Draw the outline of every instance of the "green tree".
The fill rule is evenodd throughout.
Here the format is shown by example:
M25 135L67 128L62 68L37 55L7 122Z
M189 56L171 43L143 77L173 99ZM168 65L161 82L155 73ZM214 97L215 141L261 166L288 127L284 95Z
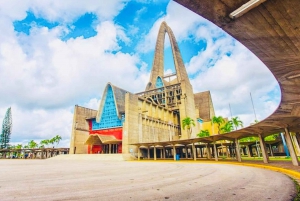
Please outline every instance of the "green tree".
M18 149L22 149L23 145L21 144L17 144L15 148Z
M222 133L227 133L233 131L233 123L230 121L229 121L225 123L220 129Z
M59 142L63 139L62 138L60 135L57 135L53 138L55 138L55 141L58 146Z
M0 137L0 149L4 149L9 148L10 137L12 130L12 120L11 111L11 107L7 109L4 119L3 118L2 131Z
M238 127L240 127L238 126L243 127L243 122L238 118L240 117L235 117L231 119L231 121L233 125L235 128L236 131Z
M51 138L49 141L49 145L50 143L53 147L55 146L53 146L56 141L55 137Z
M194 120L192 118L188 117L184 118L182 121L183 129L187 128L188 131L190 136L191 136L192 130L192 126L195 126Z
M32 140L28 142L28 146L30 149L34 149L34 148L38 147L38 144L33 140Z
M46 140L41 140L40 142L40 146L41 148L49 145L50 143L48 139L44 139Z
M259 137L246 137L239 140L241 142L254 142L260 139L257 138Z
M22 149L23 145L22 144L18 144L14 147L17 149ZM22 154L20 153L22 152L17 152L17 157L20 158Z
M205 137L210 136L210 134L208 130L206 129L207 130L202 130L196 135L199 137Z
M218 116L214 116L212 120L212 121L213 124L217 124L218 126L218 134L220 134L220 129L221 123L222 125L225 121L223 117L221 116L216 117Z
M265 141L272 141L277 139L279 135L280 134L274 134L270 135L264 138Z

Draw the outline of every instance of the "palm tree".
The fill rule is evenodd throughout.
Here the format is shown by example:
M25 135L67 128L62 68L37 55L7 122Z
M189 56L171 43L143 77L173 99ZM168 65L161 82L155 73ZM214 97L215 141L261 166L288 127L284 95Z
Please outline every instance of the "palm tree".
M189 131L189 136L190 134L189 138L191 136L192 130L192 126L195 126L194 120L192 118L188 117L184 118L182 121L183 128L184 130L186 126L188 131Z
M209 131L206 129L207 130L202 130L196 135L199 137L206 137L210 135Z
M225 121L223 117L221 116L216 117L218 116L214 116L212 120L212 121L213 124L217 124L218 126L218 134L220 134L220 129L221 123L222 125Z
M50 142L49 141L48 139L44 139L46 140L41 140L40 143L40 147L48 146Z
M22 144L18 144L14 147L17 149L22 149L23 145Z
M227 121L229 122L226 122L224 126L219 129L223 132L221 133L227 133L232 131L233 129L233 125L232 121Z
M54 146L53 146L56 141L55 137L51 138L49 141L49 145L50 143L53 147L54 149Z
M28 147L32 149L36 148L37 146L38 148L38 144L33 140L32 140L28 142Z
M240 117L235 117L231 119L231 121L235 128L236 131L239 126L243 127L243 122L238 118Z
M62 141L62 137L60 135L57 135L53 138L55 138L55 142L56 142L58 146L59 143L61 139Z

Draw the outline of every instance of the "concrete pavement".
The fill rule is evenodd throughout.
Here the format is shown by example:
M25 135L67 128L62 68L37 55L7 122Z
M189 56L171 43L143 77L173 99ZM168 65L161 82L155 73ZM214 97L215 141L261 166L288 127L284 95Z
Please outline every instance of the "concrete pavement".
M1 196L0 200L111 200L291 200L296 192L294 184L290 178L283 174L264 169L224 164L194 163L166 162L137 162L115 161L87 161L75 160L71 161L55 160L0 160L0 188Z

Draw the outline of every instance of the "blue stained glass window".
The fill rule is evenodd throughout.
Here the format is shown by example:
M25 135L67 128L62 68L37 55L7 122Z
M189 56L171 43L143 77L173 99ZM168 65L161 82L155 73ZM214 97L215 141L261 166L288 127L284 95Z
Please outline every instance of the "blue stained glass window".
M107 128L118 127L122 126L122 122L119 118L117 114L116 105L114 99L114 95L111 86L108 86L107 92L106 94L105 101L104 105L102 109L102 113L101 118L99 123L96 122L96 119L93 119L92 122L92 130L105 129Z
M156 82L156 88L159 88L164 86L163 82L161 78L162 77L157 77Z

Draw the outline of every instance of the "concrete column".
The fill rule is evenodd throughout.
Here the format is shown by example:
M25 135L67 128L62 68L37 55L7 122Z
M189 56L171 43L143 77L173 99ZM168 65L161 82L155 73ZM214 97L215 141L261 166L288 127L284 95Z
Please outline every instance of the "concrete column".
M292 164L295 166L299 166L299 161L295 151L294 147L292 143L291 136L290 136L288 128L285 128L285 137L288 149L289 149L290 155L292 160Z
M218 153L217 152L216 143L214 141L214 151L215 161L218 161Z
M240 148L239 144L237 137L235 140L236 150L236 157L238 162L241 162L241 160Z
M208 142L206 146L207 154L207 158L210 159L211 159L210 145Z
M229 154L230 150L229 152L229 146L225 146L226 148L226 156L228 159L230 155Z
M156 160L156 148L154 144L154 160Z
M193 157L196 162L196 152L195 145L196 144L192 143L192 147Z
M186 152L185 157L187 160L188 156L188 149L186 144L185 146L185 152Z
M248 157L252 157L253 156L252 153L251 146L249 145L247 145Z
M273 145L269 144L269 148L271 156L274 156L272 148L272 146Z
M176 160L176 149L174 144L173 146L173 156L175 162Z
M200 148L200 155L202 159L203 157L203 155L202 148Z
M267 152L266 145L264 139L260 133L258 136L259 137L260 145L263 157L263 161L264 163L268 163L269 161L269 157Z
M166 157L166 153L165 146L163 146L163 159L167 158Z
M138 160L140 160L140 147L138 145Z
M111 144L109 144L109 154L111 154Z
M146 150L148 150L147 155L148 159L150 159L150 147L148 145L148 149Z
M243 154L244 157L246 154L246 148L244 147L242 148Z
M296 135L296 133L292 135L291 134L292 142L293 142L297 157L298 156L300 155L300 149Z

